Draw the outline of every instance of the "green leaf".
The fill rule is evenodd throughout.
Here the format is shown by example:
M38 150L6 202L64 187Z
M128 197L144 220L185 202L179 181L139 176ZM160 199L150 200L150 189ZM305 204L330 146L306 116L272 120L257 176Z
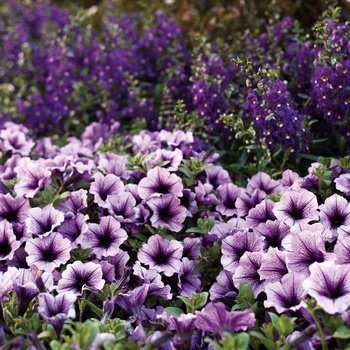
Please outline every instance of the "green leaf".
M350 337L350 328L344 325L338 327L334 334L333 335L334 338L341 339L349 339Z
M232 310L236 310L250 308L254 303L254 294L252 290L252 289L247 281L241 281L239 288L239 292L237 296L235 301L236 303L232 308Z
M227 337L223 338L221 342L223 350L245 350L249 348L249 344L250 338L249 334L247 333L242 332L234 335L230 334L227 334Z
M260 341L268 350L272 350L276 349L276 347L275 342L267 338L262 334L256 331L251 331L250 334L252 336Z
M164 311L173 316L179 317L180 315L184 313L182 309L175 307L166 307L164 310Z
M82 301L88 305L89 305L89 306L94 313L101 319L103 315L103 311L97 306L95 304L84 298L81 298Z

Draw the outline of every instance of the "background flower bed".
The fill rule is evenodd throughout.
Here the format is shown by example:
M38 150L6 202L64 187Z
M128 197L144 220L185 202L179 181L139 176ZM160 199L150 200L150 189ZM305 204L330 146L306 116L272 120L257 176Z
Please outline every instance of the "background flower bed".
M171 15L164 12L115 16L106 11L94 27L90 21L101 15L99 7L74 13L41 0L35 4L10 1L1 10L1 133L0 207L1 271L1 343L4 348L123 348L177 348L270 349L303 346L318 348L347 348L349 336L349 250L348 77L348 25L340 8L329 8L308 34L288 17L272 19L261 32L247 31L236 44L184 33Z

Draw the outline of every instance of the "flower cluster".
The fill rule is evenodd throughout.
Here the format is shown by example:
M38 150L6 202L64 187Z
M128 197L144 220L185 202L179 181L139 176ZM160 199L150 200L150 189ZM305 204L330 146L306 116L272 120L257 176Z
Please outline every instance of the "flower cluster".
M45 342L52 347L67 341L71 347L83 327L93 327L94 333L89 344L78 343L79 347L95 346L91 342L134 342L169 349L207 348L206 337L219 342L224 341L230 333L240 335L252 329L261 312L305 317L305 324L292 327L287 335L298 336L293 330L303 331L319 322L308 302L314 300L329 315L342 315L344 327L350 302L349 263L350 206L346 198L350 190L347 172L335 172L336 191L323 201L315 192L319 179L314 169L322 168L322 164L312 164L309 175L303 178L287 169L279 181L260 171L249 180L245 188L236 186L223 166L213 164L219 155L201 149L191 132L145 131L124 138L124 143L119 142L120 130L118 124L93 123L86 128L81 138L71 137L65 145L58 146L51 138L32 140L26 128L7 121L2 132L0 146L6 157L0 169L0 203L1 309L0 318L11 330L21 326L20 334L28 334L26 339L35 346L40 340L35 337L49 325L56 335ZM248 284L252 299L242 303L242 293ZM123 331L118 337L113 332L113 322L117 322ZM29 318L36 311L45 322L41 324ZM87 321L92 317L101 321L93 326ZM21 317L30 321L25 325L20 322ZM9 133L16 142L8 142ZM311 340L316 344L321 338L316 337ZM252 307L256 299L259 309Z

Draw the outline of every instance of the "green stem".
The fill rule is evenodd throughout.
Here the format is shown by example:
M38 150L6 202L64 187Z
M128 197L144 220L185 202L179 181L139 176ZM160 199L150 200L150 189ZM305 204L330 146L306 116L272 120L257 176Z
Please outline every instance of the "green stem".
M318 331L317 332L320 338L322 346L322 350L329 350L328 347L325 337L322 327L322 326L315 314L312 312L311 314L313 318L315 321L317 328Z

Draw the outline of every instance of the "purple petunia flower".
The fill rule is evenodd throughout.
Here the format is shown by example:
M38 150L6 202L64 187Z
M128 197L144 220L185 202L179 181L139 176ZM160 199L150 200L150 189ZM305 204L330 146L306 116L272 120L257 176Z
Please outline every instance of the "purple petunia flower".
M244 217L248 215L250 209L254 208L254 207L262 202L265 196L265 192L259 189L255 189L252 195L250 196L246 193L242 193L236 200L237 215L241 217Z
M257 297L260 292L264 291L264 285L267 283L263 280L262 280L258 272L261 267L263 257L265 253L259 252L245 252L241 258L238 266L233 275L233 282L236 288L238 289L241 282L244 280L249 283L254 293L254 296Z
M253 327L255 323L255 314L251 310L247 309L243 311L227 311L226 307L223 303L219 302L210 302L200 311L196 311L195 315L196 317L195 324L198 329L208 332L218 333L222 337L224 334L224 332L237 332L241 330L245 331L249 328Z
M56 209L61 211L66 214L65 215L66 219L68 217L66 216L72 217L77 215L83 212L87 207L88 206L87 201L87 190L81 189L80 190L71 192L68 198L63 201L56 206Z
M106 201L108 196L113 194L117 194L124 191L124 185L120 178L113 174L109 174L105 176L97 171L94 175L94 180L91 184L89 192L94 195L94 202L103 208L107 208L107 204Z
M153 212L153 214L150 219L152 226L156 228L159 227L163 227L170 230L174 232L178 232L182 230L182 225L186 218L186 208L180 204L180 200L173 194L167 194L159 197L152 197L147 200L147 204Z
M274 307L278 313L282 313L290 310L295 311L303 307L306 308L306 304L303 300L307 294L302 285L305 278L302 274L299 274L295 272L291 272L282 277L280 282L271 283L266 285L265 290L267 298L264 303L265 307Z
M182 179L176 175L171 173L166 169L161 167L157 167L152 169L147 172L147 176L140 181L138 187L138 192L139 196L143 199L147 199L151 197L158 196L166 194L172 194L178 197L183 196L183 188Z
M287 274L289 270L287 266L287 259L285 251L281 251L276 248L272 248L270 247L267 253L264 254L262 261L261 266L258 272L262 280L266 280L269 283L280 281L283 276Z
M271 247L275 247L281 250L285 250L282 245L282 241L290 234L290 227L279 220L272 221L268 220L266 223L262 223L257 227L253 228L253 232L257 233L264 238L263 243L263 249L265 252Z
M241 258L245 252L256 252L261 251L263 245L262 238L253 232L243 231L242 232L238 232L223 239L221 251L222 251L221 263L225 269L233 273L234 273L238 266Z
M299 191L290 190L285 192L282 196L279 202L276 203L274 207L273 212L277 218L285 223L291 227L295 225L299 225L302 223L307 223L318 220L318 205L316 196L311 192L304 189L300 189Z
M350 236L339 236L333 250L336 256L335 264L350 264Z
M341 174L339 177L334 180L337 191L338 190L343 193L346 197L350 196L350 174L348 173L346 174Z
M321 263L315 263L310 266L310 275L302 284L303 287L310 296L315 298L319 306L323 308L327 313L332 314L342 313L343 311L347 310L350 305L350 265L336 265L334 262L328 261Z
M224 269L219 274L216 279L216 282L214 282L209 291L210 295L210 301L218 301L227 302L233 304L234 299L237 295L233 281L233 273L230 272Z
M166 161L170 163L164 165L163 168L165 168L170 171L177 171L180 164L183 158L183 154L181 150L180 149L176 149L173 151L162 149L157 149L155 153L155 156L153 160L152 160L148 163L148 167L150 168L154 167L158 163Z
M195 188L196 200L198 205L201 206L206 206L210 205L217 204L220 202L217 198L215 194L213 193L212 192L214 188L212 185L207 183L203 184L200 181Z
M291 241L291 249L293 250L287 253L287 257L289 260L288 264L288 268L299 273L301 273L307 276L310 274L309 268L312 263L317 262L322 262L335 259L335 255L327 252L325 247L325 243L319 233L320 232L306 231L302 231L302 232L294 234Z
M87 222L90 216L79 213L74 217L66 220L58 227L57 231L65 238L69 239L71 242L72 249L76 248L79 242L87 231L88 229L88 224Z
M13 229L12 224L5 220L1 220L3 221L0 221L0 260L6 260L6 259L10 260L13 258L15 251L19 248L21 244L20 242L16 240L16 237L13 231Z
M58 233L55 233L50 235L42 237L31 239L26 242L25 250L28 254L26 259L29 266L34 265L40 270L51 272L56 268L64 264L70 259L71 243L68 239L64 238Z
M269 220L274 221L276 218L273 212L273 209L275 204L272 200L266 199L264 199L261 203L257 205L253 208L249 210L248 216L246 218L247 226L252 228L257 227L260 223L265 223Z
M128 236L125 230L121 228L121 223L111 216L102 217L99 224L93 223L88 224L88 229L85 233L83 237L79 241L81 244L82 249L93 248L93 253L99 258L116 255L119 251L120 246L128 237Z
M325 203L319 206L320 214L320 222L325 226L330 229L333 233L333 238L332 240L336 239L339 233L339 228L342 226L350 226L350 205L346 199L342 197L337 194L333 194L332 196L328 197L325 201Z
M55 296L50 293L41 293L37 296L38 300L38 313L47 323L52 324L56 332L58 336L62 329L65 320L69 319L74 319L76 316L75 308L74 304L77 298L76 294L69 292L65 293L62 293Z
M223 184L232 183L232 181L227 170L223 169L222 166L217 166L213 165L205 169L206 175L207 177L206 182L210 184L215 188L217 188L221 185Z
M24 196L27 198L32 198L40 191L44 189L47 185L51 184L51 172L47 169L45 165L41 160L35 161L31 160L28 158L22 158L14 169L19 179L18 183L15 184L14 189L18 196Z
M113 174L121 178L122 179L128 179L130 176L129 172L126 168L126 164L128 163L127 156L125 155L118 155L114 153L110 152L106 152L98 156L98 168L102 170L105 174Z
M176 273L180 272L181 264L181 259L183 252L183 247L181 243L175 240L170 241L157 234L148 238L148 242L141 247L137 255L138 260L142 263L149 266L149 268L154 269L159 272L164 272L165 275L169 277Z
M58 281L57 290L58 293L71 292L78 296L82 295L83 289L87 288L99 291L102 289L105 283L104 279L102 277L103 275L101 266L95 263L91 262L83 263L80 261L76 261L72 264L68 264L66 269L62 274L62 278Z
M259 172L253 176L252 177L248 182L247 187L246 185L246 190L248 194L252 195L256 189L259 189L263 191L268 195L277 194L281 191L283 187L281 183L279 181L273 180L268 174L261 172Z
M106 202L106 207L111 215L121 223L133 223L136 212L135 209L136 201L132 193L128 192L122 192L118 194L108 195Z
M43 208L37 207L30 209L28 213L28 217L25 221L27 228L28 233L34 236L46 236L50 234L57 227L64 221L64 213L54 208L51 203Z
M235 204L238 197L239 197L245 193L245 190L231 183L227 183L220 185L217 189L217 191L222 201L222 202L216 205L216 210L220 212L222 215L229 216L237 215L238 211Z
M192 297L192 293L198 292L201 287L201 282L199 273L194 273L194 269L196 264L196 262L187 258L182 258L182 264L178 272L178 283L177 285L179 289L180 295L190 298Z

